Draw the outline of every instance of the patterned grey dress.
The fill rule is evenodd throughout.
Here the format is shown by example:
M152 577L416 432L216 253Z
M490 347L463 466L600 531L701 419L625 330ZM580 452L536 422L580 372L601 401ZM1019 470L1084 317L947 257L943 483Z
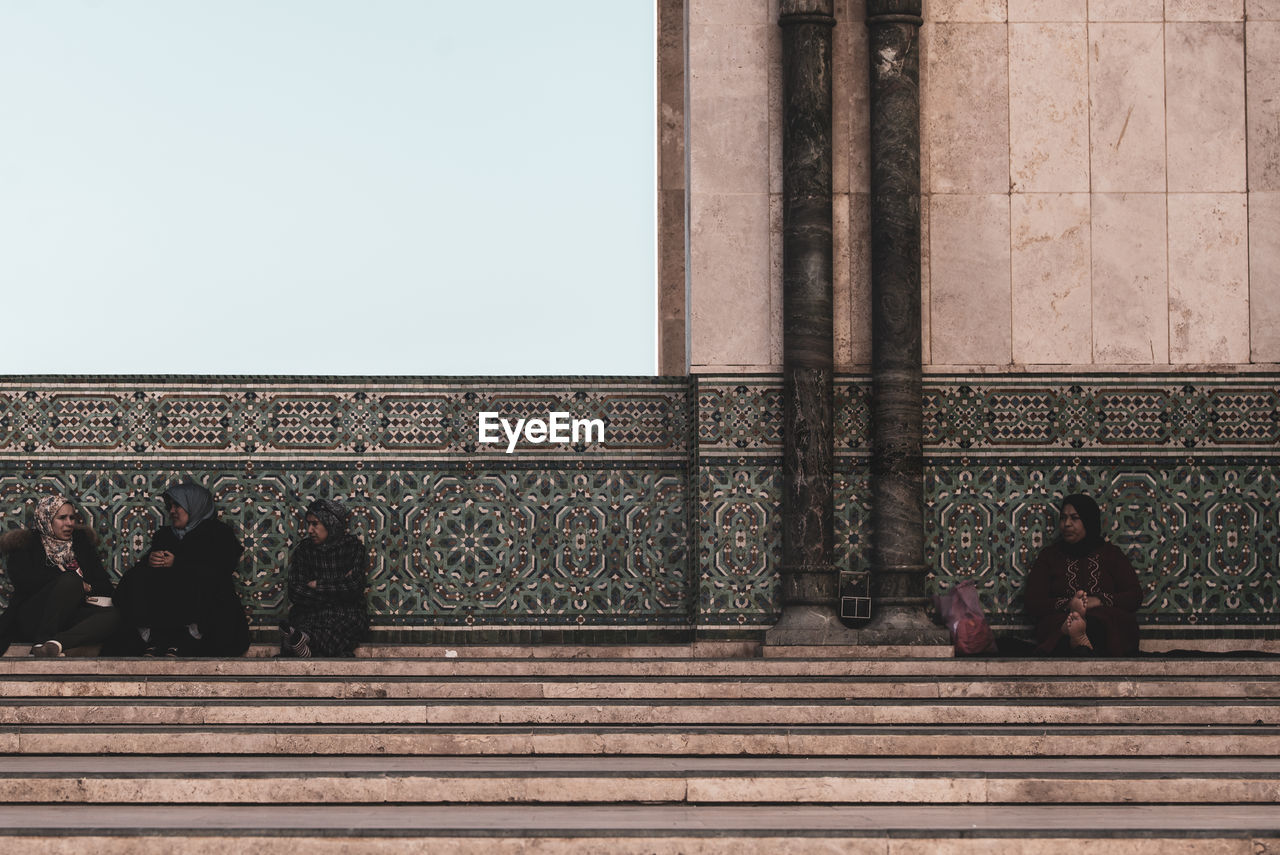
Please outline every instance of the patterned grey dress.
M289 565L288 592L291 605L288 623L282 626L286 637L282 650L287 655L338 657L350 657L368 632L368 620L366 592L367 555L361 540L347 531L352 514L350 510L335 501L319 499L306 508L327 528L328 536L322 544L307 538L294 549Z

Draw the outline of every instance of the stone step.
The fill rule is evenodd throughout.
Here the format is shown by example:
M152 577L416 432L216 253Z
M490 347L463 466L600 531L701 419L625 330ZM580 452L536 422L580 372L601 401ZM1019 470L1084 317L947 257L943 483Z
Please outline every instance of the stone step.
M0 724L230 724L487 725L626 725L635 723L681 725L946 725L955 727L976 724L1077 725L1280 725L1280 699L1247 700L1184 698L1156 699L1032 699L919 701L875 699L868 701L774 699L751 701L709 699L647 703L624 700L546 700L524 703L496 700L447 699L417 700L318 700L207 698L190 701L171 699L79 698L7 698L0 701Z
M1109 840L1125 852L1239 851L1241 855L1280 842L1280 660L1270 657L1160 660L744 659L674 655L659 659L603 658L567 648L561 655L439 656L345 660L0 659L0 846L56 852L225 852L258 845L273 852L712 852L795 851L976 854L1016 840L1018 851L1059 853L1084 838Z
M1274 850L1280 843L1280 806L1219 804L1186 805L981 805L451 805L403 807L396 805L185 806L45 805L0 805L0 845L11 851L123 853L211 853L227 851L330 852L593 853L823 852L888 855L1009 851L1012 840L1019 852L1049 855L1086 840L1098 841L1105 851L1167 855L1203 852L1244 855Z
M640 832L632 830L613 835L567 829L553 832L496 832L506 837L474 830L459 832L358 830L359 836L345 836L335 831L241 834L195 830L166 830L142 837L129 831L117 837L78 833L73 837L51 836L52 832L0 835L0 844L16 851L34 851L49 855L166 855L225 855L229 852L270 852L285 855L382 855L445 852L455 855L721 855L828 853L832 855L986 855L1003 852L1055 855L1079 845L1082 835L1097 843L1091 848L1128 855L1254 855L1271 851L1279 838L1247 832L1106 831L1088 835L1070 831L1044 832L994 830L977 837L960 837L964 830L916 833L900 831L832 831L784 833L765 829L754 833L702 832L696 828Z
M120 757L0 757L0 803L239 804L349 804L616 803L733 804L918 803L922 804L1203 803L1274 803L1280 801L1280 758L932 758L910 757L773 758L707 757L174 757L147 755Z
M0 845L10 852L38 852L44 855L150 855L225 855L242 852L270 852L274 855L387 855L445 853L452 855L737 855L793 855L816 852L831 855L987 855L1010 852L1026 855L1060 855L1087 840L1090 850L1138 855L1257 855L1275 851L1280 835L1262 830L1111 829L1090 832L1082 828L1038 832L1025 828L996 828L974 833L961 827L916 832L909 829L824 829L816 831L757 828L749 831L701 830L702 816L674 827L664 824L657 829L523 829L517 828L448 830L379 828L274 831L269 828L250 833L205 829L206 818L193 811L191 828L147 829L101 832L34 830L27 834L0 832Z
M827 756L1075 757L1086 747L1091 756L1111 758L1142 756L1223 757L1280 756L1280 727L1205 725L1186 726L1024 725L966 725L960 728L912 725L858 726L663 726L641 722L620 726L493 726L212 725L18 725L0 729L0 754L34 754L347 755L421 756L478 755L656 755Z
M68 658L51 660L20 656L0 656L0 676L44 676L55 679L77 675L140 676L152 675L273 677L296 676L379 679L398 677L563 677L571 679L669 677L710 678L753 677L787 677L846 678L852 680L916 678L961 680L989 678L1038 677L1049 679L1076 677L1109 681L1159 677L1179 679L1238 677L1247 680L1280 679L1280 657L1209 659L907 659L634 659L476 658L330 659L326 660L268 659Z
M1178 679L1159 677L1095 679L1029 676L972 680L918 677L874 677L855 680L845 677L772 677L753 675L712 679L667 676L621 677L609 681L577 679L563 675L534 678L511 677L504 679L466 677L319 678L305 675L262 677L214 675L197 678L180 675L41 675L0 677L0 698L259 698L328 699L625 699L648 700L727 699L840 699L845 700L904 699L1055 698L1059 699L1150 698L1280 698L1280 676L1251 679L1201 676Z

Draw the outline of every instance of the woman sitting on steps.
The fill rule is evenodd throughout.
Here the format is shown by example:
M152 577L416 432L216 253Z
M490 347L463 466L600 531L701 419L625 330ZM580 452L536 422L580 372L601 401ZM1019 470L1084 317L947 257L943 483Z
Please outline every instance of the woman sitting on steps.
M0 538L0 550L5 556L5 569L14 587L10 603L0 622L0 653L7 649L10 637L32 639L31 656L62 657L65 649L102 643L119 627L119 617L111 602L113 587L96 548L97 540L91 529L79 524L75 507L60 493L41 498L34 509L32 527L9 532Z
M1063 498L1060 511L1060 539L1040 552L1028 575L1025 592L1026 610L1036 623L1037 649L1041 654L1083 656L1132 656L1138 652L1138 627L1136 614L1143 597L1136 573L1122 551L1102 538L1101 511L1092 499L1080 493Z
M213 496L203 487L187 481L165 491L164 500L171 524L157 530L146 553L122 578L116 598L126 619L137 632L131 643L136 647L141 643L143 655L165 655L242 656L249 646L248 622L236 588L236 573L243 547L229 525L217 519Z
M359 537L347 531L353 513L337 501L318 499L308 506L305 518L307 537L293 550L288 571L288 592L291 605L288 621L282 624L281 655L307 658L312 656L350 657L368 629L367 605L365 596L367 555Z

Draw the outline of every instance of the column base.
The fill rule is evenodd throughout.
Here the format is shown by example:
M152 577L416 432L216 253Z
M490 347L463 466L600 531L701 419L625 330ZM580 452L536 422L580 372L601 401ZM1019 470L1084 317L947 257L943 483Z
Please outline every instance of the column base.
M949 630L936 624L925 615L922 602L908 604L878 601L873 597L872 620L859 631L869 644L893 645L936 646L953 647Z
M878 616L867 627L856 630L844 626L834 609L827 605L787 605L779 622L765 633L762 654L767 657L801 656L866 658L925 657L935 658L952 656L953 650L948 631L929 623L922 614L918 616L922 626L905 612L895 611Z

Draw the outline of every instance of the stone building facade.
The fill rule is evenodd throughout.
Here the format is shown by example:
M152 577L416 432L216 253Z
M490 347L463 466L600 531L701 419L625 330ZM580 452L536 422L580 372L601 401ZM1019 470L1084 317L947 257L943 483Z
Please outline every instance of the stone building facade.
M974 578L999 627L1022 626L1019 587L1033 554L1053 536L1055 499L1082 490L1100 498L1111 536L1133 559L1147 592L1142 618L1148 637L1275 636L1280 536L1280 2L1258 0L959 0L926 4L918 30L920 122L922 540L927 590ZM0 528L20 524L38 492L54 486L76 496L120 574L162 521L155 497L178 476L205 482L247 544L240 580L256 626L268 633L282 611L283 569L307 499L326 494L349 501L371 554L371 598L383 636L415 640L665 640L762 635L782 610L785 438L783 48L779 0L658 0L659 378L374 378L0 378ZM836 572L871 570L875 407L872 328L871 57L865 7L854 0L788 0L792 13L830 14L832 278L830 567ZM513 453L475 441L479 412L529 417L557 410L606 421L606 439L569 446L520 442Z
M930 0L920 30L924 363L932 371L996 372L1272 372L1280 361L1280 11L1272 0ZM662 269L662 373L781 370L781 43L778 0L670 0L660 3L660 169ZM833 61L836 367L858 372L871 362L869 207L870 171L866 7L856 0L834 0Z
M1053 498L1081 489L1102 500L1113 539L1129 552L1148 589L1144 620L1191 634L1274 632L1280 522L1275 466L1280 424L1280 42L1280 4L1261 0L926 0L919 28L921 307L926 564L933 588L973 577L1008 625L1017 623L1017 592L1031 556L1047 536ZM794 3L775 0L673 0L659 3L661 362L664 373L743 374L741 388L778 382L783 363L784 78L782 12L831 12L834 362L838 389L869 389L872 381L871 74L867 5L857 0ZM846 568L866 569L866 507L850 512L867 494L866 460L837 451L837 547ZM836 448L866 450L867 423L836 423Z

